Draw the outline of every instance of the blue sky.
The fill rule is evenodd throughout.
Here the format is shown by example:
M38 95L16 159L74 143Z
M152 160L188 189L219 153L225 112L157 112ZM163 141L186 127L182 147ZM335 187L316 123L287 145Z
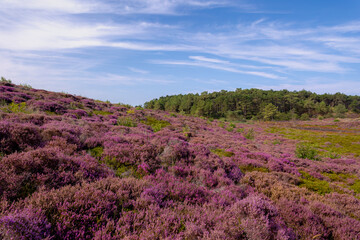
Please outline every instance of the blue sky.
M300 90L304 89L321 93L341 92L354 95L360 95L360 1L352 0L337 1L333 0L256 0L250 1L202 0L45 0L0 0L0 75L19 83L29 84L36 88L66 92L98 99L139 105L151 99L166 95L249 88Z

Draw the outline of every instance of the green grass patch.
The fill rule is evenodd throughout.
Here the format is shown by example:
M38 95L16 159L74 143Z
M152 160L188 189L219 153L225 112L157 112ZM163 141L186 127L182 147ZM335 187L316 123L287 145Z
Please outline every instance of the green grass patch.
M320 131L303 129L285 128L275 127L271 127L266 130L271 133L278 133L289 139L302 140L300 141L307 142L315 148L325 150L324 152L319 152L319 156L329 157L333 157L337 158L341 156L352 154L356 157L360 156L360 149L359 145L360 139L360 134L355 132L347 131L344 129L337 131L326 131L326 129Z
M352 190L357 194L359 194L360 192L360 180L358 179L357 179L354 184L348 186L348 188Z
M250 164L246 165L243 165L239 166L240 169L243 173L248 172L256 171L261 172L266 172L264 173L270 172L268 168L255 166Z
M322 180L318 179L303 171L298 171L302 174L302 178L300 181L299 185L300 187L304 187L310 190L322 195L333 192L332 188L330 187L329 182Z
M112 115L113 113L106 111L94 110L93 109L92 114L105 116L108 115Z
M146 121L143 121L141 122L147 125L151 126L151 127L155 133L159 131L163 128L167 126L171 125L168 121L162 120L157 119L153 117L147 117Z
M136 178L140 179L143 175L137 171L137 167L138 166L134 165L123 163L119 161L115 158L105 157L103 163L104 163L109 167L115 171L115 175L118 177L128 177L132 176Z
M360 192L360 179L357 179L357 176L353 174L339 173L323 173L321 174L329 178L333 182L338 182L343 183L342 186L352 190L357 194L359 194Z
M273 141L272 140L272 145L280 145L281 143L281 141L277 139Z
M347 182L348 179L352 179L356 178L356 176L352 174L339 173L335 173L329 172L331 173L324 173L326 172L323 173L321 174L329 178L330 178L331 181L336 182Z
M235 154L233 152L224 150L225 149L212 149L211 152L212 152L219 156L220 157L231 157Z
M131 127L137 127L137 122L136 124L135 120L130 117L119 117L117 120L117 125Z

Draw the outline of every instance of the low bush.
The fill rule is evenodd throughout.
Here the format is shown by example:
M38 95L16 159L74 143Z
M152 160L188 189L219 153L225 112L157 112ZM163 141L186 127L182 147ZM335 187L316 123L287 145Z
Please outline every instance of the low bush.
M117 119L117 125L131 127L137 127L137 124L134 119L130 117L126 117L122 116Z
M159 131L163 128L167 126L171 125L170 122L164 120L160 120L153 117L147 117L146 121L143 121L141 122L147 125L151 126L151 127L155 133Z
M303 143L301 143L297 145L295 153L298 158L314 160L320 160L320 158L318 156L318 152L314 147L309 144Z

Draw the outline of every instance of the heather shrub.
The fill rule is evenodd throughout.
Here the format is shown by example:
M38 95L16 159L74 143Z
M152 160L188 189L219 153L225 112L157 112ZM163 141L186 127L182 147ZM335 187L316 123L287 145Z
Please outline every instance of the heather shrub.
M12 239L25 240L30 239L39 240L48 239L52 239L50 231L51 225L43 213L40 209L33 209L25 208L27 209L17 210L4 216L0 217L0 239Z
M42 145L42 138L40 134L39 128L30 124L20 124L14 123L10 124L9 122L4 121L0 121L0 152L5 154L9 154L18 151L25 150L29 148L35 148Z
M44 139L44 140L49 141L53 139L53 137L60 137L66 139L67 143L75 144L79 147L81 147L80 134L81 136L81 129L79 126L73 125L64 121L52 121L42 126L42 130L41 134Z
M287 226L292 228L296 234L298 239L323 239L323 240L331 238L331 231L328 230L323 221L319 216L315 214L307 207L292 201L282 198L279 203L280 207L279 212L287 225Z
M105 162L109 166L115 170L121 167L126 166L132 166L136 167L141 163L145 162L149 164L150 168L158 167L157 155L159 154L157 147L151 144L142 144L144 145L136 144L132 144L126 141L122 142L118 142L106 141L104 144L104 150L101 161Z
M0 160L0 165L3 171L0 175L3 182L0 191L0 195L12 200L19 198L24 198L30 195L43 185L46 189L57 188L70 184L75 184L81 181L86 180L91 181L108 176L112 174L109 170L100 165L97 161L89 156L79 157L72 157L61 153L61 149L57 147L49 147L22 153L16 153L5 157Z
M80 109L77 109L73 110L72 111L70 110L66 111L69 113L75 114L77 117L78 118L80 118L88 116L88 113L84 110Z
M251 239L295 239L295 235L293 234L292 230L287 228L279 215L276 207L269 202L263 198L256 195L251 195L246 198L236 203L232 208L233 214L237 217L241 227L245 233L246 238Z
M51 226L51 231L56 239L90 239L94 238L95 233L106 226L109 222L113 221L117 222L120 217L124 218L127 210L134 209L135 201L140 195L146 185L143 181L136 180L132 178L125 179L113 178L106 178L96 182L79 184L74 186L67 186L57 190L53 190L49 192L41 192L37 193L27 200L29 205L43 210L48 220L57 224ZM123 223L130 227L129 223Z
M42 111L47 112L59 114L61 114L65 113L66 109L63 105L61 105L54 101L37 101L32 105L34 106Z
M146 177L147 180L157 183L150 188L146 189L142 194L143 198L149 202L158 204L160 206L165 206L173 201L177 201L192 204L203 204L209 200L210 192L204 188L180 179L168 173L161 169L159 169L154 176L151 175Z
M355 239L359 238L360 234L360 221L347 216L338 211L335 210L325 204L318 202L314 202L310 204L310 208L316 215L321 217L325 225L331 233L329 238L338 239Z

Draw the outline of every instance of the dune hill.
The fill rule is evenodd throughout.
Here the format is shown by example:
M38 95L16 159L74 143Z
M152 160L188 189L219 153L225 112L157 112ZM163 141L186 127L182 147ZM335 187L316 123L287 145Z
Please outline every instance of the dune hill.
M78 96L35 89L2 81L0 87L0 239L360 239L360 165L359 140L360 126L359 119L276 122L233 123L181 115L163 111L144 109L94 100Z

